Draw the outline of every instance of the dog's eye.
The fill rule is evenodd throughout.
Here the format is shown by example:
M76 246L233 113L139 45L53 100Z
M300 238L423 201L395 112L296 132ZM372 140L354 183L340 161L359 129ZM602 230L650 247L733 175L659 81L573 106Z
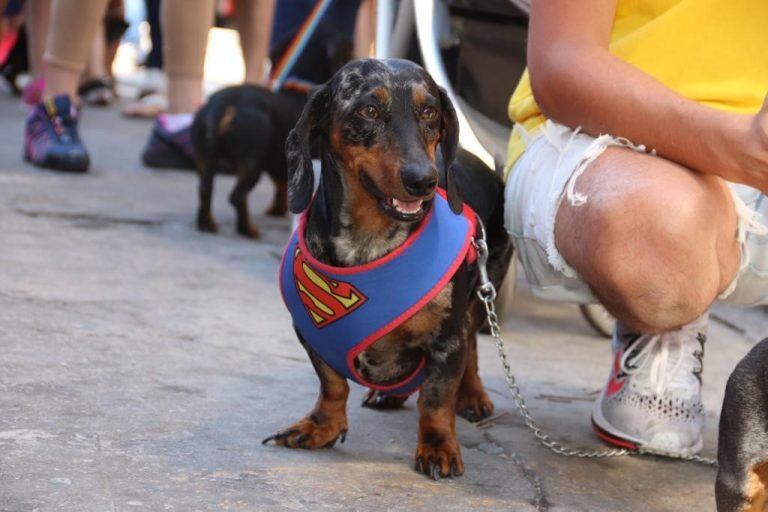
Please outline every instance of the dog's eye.
M367 105L363 107L358 111L358 114L367 119L378 119L379 115L379 110L375 106L371 105Z
M436 109L434 107L430 107L428 106L423 109L421 113L421 118L426 121L432 121L436 118L438 114Z

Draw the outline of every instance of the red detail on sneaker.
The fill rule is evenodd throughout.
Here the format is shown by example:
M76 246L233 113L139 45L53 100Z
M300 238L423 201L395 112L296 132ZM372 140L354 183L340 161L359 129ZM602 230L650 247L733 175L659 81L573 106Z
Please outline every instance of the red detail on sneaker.
M626 381L626 376L622 376L619 380L618 375L620 368L620 361L623 354L623 350L619 350L616 355L611 375L606 388L606 397L610 397L619 392L623 387Z
M628 449L632 451L638 451L640 447L636 443L626 440L617 437L610 434L604 430L600 427L592 419L593 430L598 437L605 442L612 445L622 448Z

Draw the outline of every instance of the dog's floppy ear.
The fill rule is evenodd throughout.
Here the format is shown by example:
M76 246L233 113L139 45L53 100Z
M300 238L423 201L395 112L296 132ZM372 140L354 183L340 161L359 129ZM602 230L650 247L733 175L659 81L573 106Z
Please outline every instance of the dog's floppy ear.
M311 157L311 141L326 122L329 109L330 97L327 84L311 90L308 100L296 125L287 137L285 150L288 169L288 194L290 211L294 213L300 213L308 207L314 190L314 175Z
M462 212L463 204L453 172L451 167L456 154L458 143L459 130L457 116L451 101L445 89L439 86L439 95L441 108L440 144L446 179L446 184L447 198L451 209L454 213L458 214Z

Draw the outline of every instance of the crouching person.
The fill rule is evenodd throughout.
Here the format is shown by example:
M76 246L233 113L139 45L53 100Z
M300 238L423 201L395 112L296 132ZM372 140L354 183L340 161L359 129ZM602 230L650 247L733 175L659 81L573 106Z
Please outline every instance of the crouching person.
M613 445L690 455L701 449L705 414L700 397L709 308L716 299L751 306L768 303L768 231L760 221L768 216L768 129L768 67L762 59L768 52L768 3L763 0L701 2L697 0L550 0L532 3L528 53L529 67L510 101L510 115L516 126L510 145L505 221L534 292L542 298L580 302L600 302L617 318L608 381L594 407L592 421L598 437Z

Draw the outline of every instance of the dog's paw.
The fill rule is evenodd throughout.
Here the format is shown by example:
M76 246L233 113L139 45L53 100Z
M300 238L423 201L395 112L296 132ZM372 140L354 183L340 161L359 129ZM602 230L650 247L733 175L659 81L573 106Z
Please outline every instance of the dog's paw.
M248 225L246 226L238 226L237 231L241 236L254 240L260 239L260 231L256 226L252 225Z
M197 225L197 229L202 232L213 233L218 233L218 226L215 221L211 218L204 218L198 220Z
M402 408L408 397L387 395L385 392L369 389L366 394L361 404L362 407L365 407L382 410L393 410Z
M464 464L458 443L455 439L450 441L446 441L436 444L432 444L420 442L416 452L415 461L415 470L435 480L442 478L458 476L464 474Z
M480 388L480 390L467 393L460 391L457 398L456 409L456 414L471 422L476 422L489 417L493 414L495 407L493 403L484 389Z
M261 444L266 445L271 442L277 445L292 448L310 449L327 448L333 447L338 440L344 444L347 432L347 424L331 420L321 423L313 421L309 416L283 430L263 440Z

